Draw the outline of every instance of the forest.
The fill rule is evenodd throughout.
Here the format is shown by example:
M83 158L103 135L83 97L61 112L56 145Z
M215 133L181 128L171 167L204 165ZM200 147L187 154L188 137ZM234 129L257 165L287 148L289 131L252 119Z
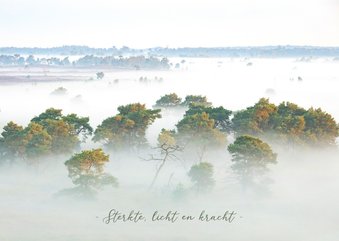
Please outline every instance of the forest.
M106 118L96 127L90 126L90 118L79 116L74 113L64 115L61 109L50 108L31 119L27 126L22 126L11 121L4 126L0 138L0 165L19 165L38 166L51 157L60 156L59 160L63 161L74 188L63 190L58 194L85 197L91 197L105 186L118 187L120 182L114 173L105 172L105 166L110 160L110 156L120 153L127 153L143 161L153 161L157 163L154 175L149 181L151 190L168 162L179 161L193 163L187 174L192 184L189 192L207 193L212 190L215 184L213 163L208 162L207 156L214 153L223 152L228 152L231 157L231 163L230 167L238 182L247 187L260 185L260 180L269 170L269 166L279 164L279 152L296 152L319 149L337 149L336 139L339 135L338 125L333 117L328 113L319 108L312 108L305 109L292 102L283 102L277 105L264 98L259 99L257 103L242 110L231 111L221 106L213 106L206 96L196 95L188 95L183 99L175 93L170 93L159 98L152 108L147 108L145 104L135 103L119 106L116 114ZM174 112L183 111L183 116L177 123L175 129L163 129L158 133L156 146L150 145L146 137L147 129L158 119L162 118L162 112ZM177 196L188 191L180 182L174 191ZM94 148L85 149L81 148L85 142Z

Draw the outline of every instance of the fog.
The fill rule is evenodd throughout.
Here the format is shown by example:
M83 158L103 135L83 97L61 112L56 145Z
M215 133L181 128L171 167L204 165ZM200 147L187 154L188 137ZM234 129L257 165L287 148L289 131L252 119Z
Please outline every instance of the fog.
M216 152L207 152L202 159L214 165L215 188L206 194L200 194L189 191L193 187L187 174L192 165L198 162L199 153L192 153L190 157L184 156L177 160L168 161L161 171L153 189L148 189L159 162L146 160L152 149L138 153L108 151L111 160L104 168L119 180L119 188L106 188L97 194L93 200L81 200L58 195L62 190L73 187L64 163L70 156L58 156L46 159L37 166L31 166L21 163L0 166L0 241L19 241L70 240L74 241L137 240L241 240L284 241L288 240L333 241L339 237L339 220L338 205L339 201L338 150L284 151L284 147L272 146L278 155L277 164L269 166L270 170L258 187L246 189L240 184L231 169L231 157L226 148ZM183 98L190 94L204 95L216 107L221 105L230 110L237 111L252 105L262 97L267 97L275 104L285 101L293 102L304 108L320 107L339 121L338 91L339 87L339 62L328 58L306 59L172 58L169 62L181 65L168 71L117 71L104 69L105 77L99 81L94 78L100 69L20 68L1 68L2 75L13 77L14 82L0 82L0 126L1 130L10 120L26 126L33 117L52 107L62 109L64 114L74 113L90 117L90 123L95 129L105 118L116 115L118 106L136 102L145 103L150 109L161 96L174 92ZM151 222L152 215L156 210L165 215L171 210L182 214L198 216L204 210L211 215L223 215L225 211L235 211L237 215L233 222L217 221L204 222L196 219L192 221L179 220L174 223L163 221ZM163 110L161 119L156 120L148 129L146 135L151 147L156 145L157 137L162 128L173 129L184 114L183 110ZM133 210L140 211L146 216L147 222L120 222L105 224L103 220L112 208L126 214ZM93 143L90 139L82 145L82 149L102 147L101 143ZM67 88L67 93L60 95L50 95L58 87ZM175 193L178 184L183 184L185 195L178 197ZM26 81L16 77L28 75L30 80ZM232 136L227 142L232 142Z

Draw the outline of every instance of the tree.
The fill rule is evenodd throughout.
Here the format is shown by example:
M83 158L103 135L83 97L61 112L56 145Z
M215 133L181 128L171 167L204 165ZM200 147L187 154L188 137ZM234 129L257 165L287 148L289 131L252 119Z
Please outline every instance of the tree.
M233 162L232 169L241 177L243 181L248 181L257 175L261 175L267 171L267 165L276 163L277 154L274 153L269 145L261 140L251 136L246 135L237 137L234 143L228 146L228 151L231 153Z
M60 87L51 92L51 95L57 95L61 96L62 95L66 95L67 93L67 89L63 87Z
M45 121L45 129L47 132L51 137L52 142L51 143L51 151L57 154L60 153L70 153L79 146L79 140L77 135L74 130L74 127L63 120L57 120L49 119Z
M52 146L52 138L47 132L41 124L35 123L31 123L25 128L22 127L10 121L4 128L2 135L1 141L2 147L2 154L5 159L11 160L19 158L33 160L31 159L39 158L50 153Z
M176 154L182 151L182 147L178 146L175 139L173 135L175 134L174 131L171 131L163 129L162 130L158 137L158 143L156 148L155 149L159 151L160 156L156 157L152 154L151 154L149 159L145 159L143 160L150 161L160 161L160 165L157 167L155 175L151 183L150 188L151 189L154 185L160 173L160 172L165 165L168 160L179 160L179 159Z
M43 126L37 123L32 122L23 130L24 134L25 152L26 156L30 159L38 158L49 154L51 150L52 146L52 138L44 128Z
M92 189L97 190L105 186L109 185L115 187L118 185L117 179L109 174L104 172L104 166L109 160L109 156L104 153L102 149L94 149L92 150L86 150L79 153L75 154L68 160L65 163L69 173L69 176L74 184L78 186L82 189Z
M44 125L44 121L49 120L47 119L54 120L58 120L62 119L62 110L60 109L49 108L44 112L42 113L38 116L34 117L31 121L31 122L35 122Z
M167 94L163 96L158 100L157 99L155 107L176 107L180 105L182 100L176 93L170 93L172 94Z
M252 107L249 107L245 110L240 111L235 114L232 120L232 124L233 128L237 135L249 134L250 135L259 135L265 132L272 130L272 124L269 118L277 112L277 107L273 104L270 103L268 99L262 98Z
M184 116L184 117L176 126L178 131L176 136L178 140L184 147L187 143L191 143L199 146L204 148L208 146L215 147L220 147L226 144L226 137L224 133L220 132L220 130L215 128L215 121L209 117L209 115L206 112L198 113L191 115Z
M213 165L207 162L202 162L200 163L192 166L188 174L188 175L191 179L191 180L194 184L195 189L199 192L204 191L202 192L210 191L213 186L214 186L215 182L213 178Z
M305 114L304 116L306 124L305 125L305 136L312 146L322 146L320 147L329 146L336 146L336 139L339 135L339 130L336 122L333 117L329 114L323 111L319 107L318 109L310 108Z
M3 128L3 132L1 133L0 142L0 153L1 159L6 160L14 159L17 158L25 153L25 147L23 131L23 127L14 123L15 122L10 122Z
M96 77L99 81L99 79L103 79L104 77L104 72L98 72L96 73Z
M207 101L207 97L206 96L196 95L187 95L182 103L183 106L187 106L187 107L191 105L192 104L198 105L206 107L208 107L212 106L212 103Z
M4 128L4 130L1 135L0 142L1 148L1 156L6 160L13 160L19 158L26 159L30 159L39 158L49 153L51 149L52 142L52 138L47 132L42 125L35 123L31 123L25 128L16 124L10 121Z
M75 114L70 114L68 115L63 117L63 120L69 124L72 125L75 131L75 134L78 135L82 134L83 136L83 140L85 140L90 134L91 136L93 132L93 128L90 126L88 117L79 117Z
M175 132L174 130L170 130L162 129L158 137L158 146L162 146L162 145L172 147L177 145L177 143L175 137Z
M271 116L271 121L273 125L272 134L272 138L279 140L280 144L286 144L290 147L296 145L303 145L305 141L304 135L304 131L306 123L304 116L307 111L293 103L287 102L282 102L278 107L277 113Z
M107 146L114 149L122 149L128 146L132 146L137 145L137 140L133 138L134 134L133 136L135 126L135 122L121 115L116 115L116 116L105 119L97 128L94 133L93 141L98 142L98 141L102 142Z
M197 113L202 113L204 112L208 114L210 118L214 120L214 128L216 128L224 132L230 132L231 128L231 124L230 117L232 113L232 111L225 109L221 106L216 108L212 107L207 107L199 105L191 104L185 114L185 116L188 116L193 115Z
M146 109L145 105L138 103L118 107L119 112L116 116L105 119L97 128L94 133L93 140L96 142L101 141L106 145L111 148L119 149L124 148L139 148L146 145L147 143L145 136L145 133L148 126L153 123L156 119L161 117L159 109L154 110L150 109Z
M49 108L38 116L33 118L30 122L35 122L40 124L44 126L45 128L50 129L48 128L51 123L56 123L50 120L61 121L66 123L63 125L68 125L69 127L69 136L78 138L79 135L82 135L83 139L83 141L89 136L87 135L92 135L94 129L90 126L88 117L80 117L73 113L66 116L62 115L62 110L60 109Z

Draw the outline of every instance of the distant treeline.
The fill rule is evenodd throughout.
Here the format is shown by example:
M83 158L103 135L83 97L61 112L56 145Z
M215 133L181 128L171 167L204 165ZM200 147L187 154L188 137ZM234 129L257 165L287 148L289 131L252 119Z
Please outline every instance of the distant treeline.
M102 66L106 66L118 68L139 69L168 69L170 66L169 62L167 58L162 58L139 56L132 56L124 58L122 57L106 56L102 57L98 56L88 55L71 62L68 57L62 58L50 57L52 58L36 58L32 55L27 56L29 57L24 57L18 54L13 55L0 55L0 65L7 66L39 66L43 65L56 66L66 66L81 67Z
M0 48L0 54L15 55L13 54L36 55L60 55L67 56L78 55L117 56L126 55L131 56L146 55L153 56L182 57L303 57L307 56L322 57L339 57L339 47L326 47L304 46L290 46L273 46L251 47L235 47L201 48L161 48L163 47L140 49L134 49L126 47L118 48L114 46L110 48L93 48L86 46L67 46L48 48L26 48L6 47Z

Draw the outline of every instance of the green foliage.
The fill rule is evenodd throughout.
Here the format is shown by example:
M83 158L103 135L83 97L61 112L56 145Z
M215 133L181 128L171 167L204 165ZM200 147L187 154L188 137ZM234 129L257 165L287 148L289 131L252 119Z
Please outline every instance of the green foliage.
M2 156L2 159L5 160L12 159L16 158L24 153L25 149L24 137L23 132L23 127L14 123L15 122L9 122L3 129L3 131L0 138L0 156Z
M80 143L79 136L81 133L83 136L83 141L87 136L87 135L92 133L93 129L89 124L89 117L79 117L75 114L71 114L66 116L62 115L62 110L58 109L50 108L36 117L31 120L32 123L37 123L43 126L49 135L52 137L51 152L56 153L71 153L74 149L78 148Z
M269 145L261 140L251 136L246 135L237 137L234 143L228 146L228 150L232 155L232 160L234 163L232 166L233 170L239 174L244 177L251 177L255 175L264 173L267 169L267 165L276 163L277 154L274 153Z
M89 122L89 118L87 117L80 117L76 115L78 114L70 114L66 116L62 115L62 111L63 110L59 109L50 108L45 111L38 116L33 118L30 122L35 122L40 124L47 128L52 124L50 123L56 123L49 120L61 121L68 125L69 127L69 133L71 136L75 136L82 135L84 140L89 136L87 135L92 135L93 129L90 125Z
M253 107L249 107L245 110L237 112L232 120L233 126L234 131L239 135L244 134L258 135L272 129L272 124L270 121L270 116L277 113L277 107L273 104L269 103L269 100L262 98Z
M175 147L177 144L175 137L175 131L171 130L162 129L161 132L158 137L158 146L173 147Z
M230 117L232 113L232 111L226 109L221 106L216 108L212 107L207 107L200 105L191 104L185 114L185 116L191 116L198 113L202 113L204 112L208 114L210 118L214 120L214 128L216 128L224 132L229 132L231 129L231 124Z
M100 141L106 144L108 147L118 149L135 147L139 148L147 144L145 133L148 126L153 123L156 119L161 117L159 109L154 110L150 109L146 109L145 105L138 103L118 107L119 112L116 116L105 119L97 128L94 133L93 141L97 142Z
M76 115L78 114L70 114L66 116L62 116L62 110L60 109L49 108L38 116L33 118L30 122L35 122L45 126L47 125L46 121L49 120L62 120L72 126L74 130L76 135L82 134L86 137L87 135L91 135L93 131L93 129L89 124L89 118L87 117L80 117Z
M215 182L213 178L213 168L212 164L206 162L202 162L200 163L192 166L188 174L188 176L192 179L190 180L194 183L194 187L199 191L209 191L214 186Z
M179 142L183 145L187 143L191 143L204 146L223 147L226 143L226 138L225 134L220 131L221 130L215 128L215 121L209 117L208 113L202 112L203 113L198 113L191 115L186 115L176 126L178 131L176 136Z
M31 121L31 122L35 122L44 125L44 122L47 120L58 120L62 119L62 110L60 109L49 108L44 112L39 115L40 116L34 117Z
M309 140L304 137L305 125L306 125L304 116L307 112L306 110L292 103L288 102L282 102L278 107L277 114L271 116L272 128L272 137L279 140L285 144L289 144L289 146L297 144L302 145Z
M187 95L182 103L183 106L190 106L192 104L201 106L205 107L209 107L212 106L212 103L207 101L207 97L206 96L196 95Z
M170 93L172 94L167 94L163 96L158 100L157 99L155 107L176 107L180 105L182 100L176 93Z
M89 136L87 135L92 135L93 131L93 128L90 126L88 117L79 117L75 114L70 114L68 115L63 117L63 119L66 123L70 124L74 128L76 135L78 135L82 134L84 139L85 139Z
M51 144L51 151L57 153L69 153L73 150L78 146L79 142L78 136L74 133L74 129L73 126L63 120L55 120L49 119L45 121L45 129L47 133L51 136L52 143Z
M336 138L339 134L337 125L333 117L320 109L312 109L306 110L290 102L284 102L277 106L269 102L269 99L260 99L258 103L251 107L249 107L245 110L237 112L232 120L232 126L234 131L238 136L246 134L257 136L274 141L278 141L282 144L288 144L289 146L300 145L314 146L334 146Z
M144 134L144 132L148 126L154 122L156 118L161 118L160 111L162 110L158 109L154 110L150 109L146 109L145 104L135 103L136 104L131 104L123 106L118 107L119 114L135 122L135 125L138 131L140 131L140 134Z
M71 114L67 116L62 116L62 110L50 108L38 116L34 117L26 128L24 128L12 122L9 123L5 126L0 138L0 156L7 160L13 160L18 158L27 159L33 159L38 158L52 154L63 154L70 153L80 145L79 135L82 134L85 139L87 135L92 133L92 129L89 124L89 118L85 117L79 117L75 114Z
M324 146L331 145L336 145L335 139L339 135L338 131L338 127L333 117L329 114L322 111L319 107L318 109L310 108L304 116L305 122L306 122L304 132L305 132L305 136L312 144Z
M109 156L104 153L102 149L95 149L91 150L86 150L81 152L74 155L68 160L65 163L69 173L69 176L74 184L84 188L95 189L100 189L101 187L109 185L115 187L118 185L117 179L109 174L104 172L104 166L109 160Z
M135 126L135 122L121 115L116 115L116 116L105 119L97 128L94 133L93 140L96 142L101 141L106 145L112 148L121 149L125 147L125 145L135 145L134 132Z
M17 158L34 158L42 156L48 154L51 150L52 138L47 132L42 125L35 123L31 123L24 129L20 126L12 122L10 122L4 127L4 131L2 132L0 140L2 145L1 150L3 158L7 160L13 160Z
M33 122L28 125L29 126L24 129L24 132L25 153L28 158L34 158L49 154L51 150L52 146L52 138L44 128L42 125Z

